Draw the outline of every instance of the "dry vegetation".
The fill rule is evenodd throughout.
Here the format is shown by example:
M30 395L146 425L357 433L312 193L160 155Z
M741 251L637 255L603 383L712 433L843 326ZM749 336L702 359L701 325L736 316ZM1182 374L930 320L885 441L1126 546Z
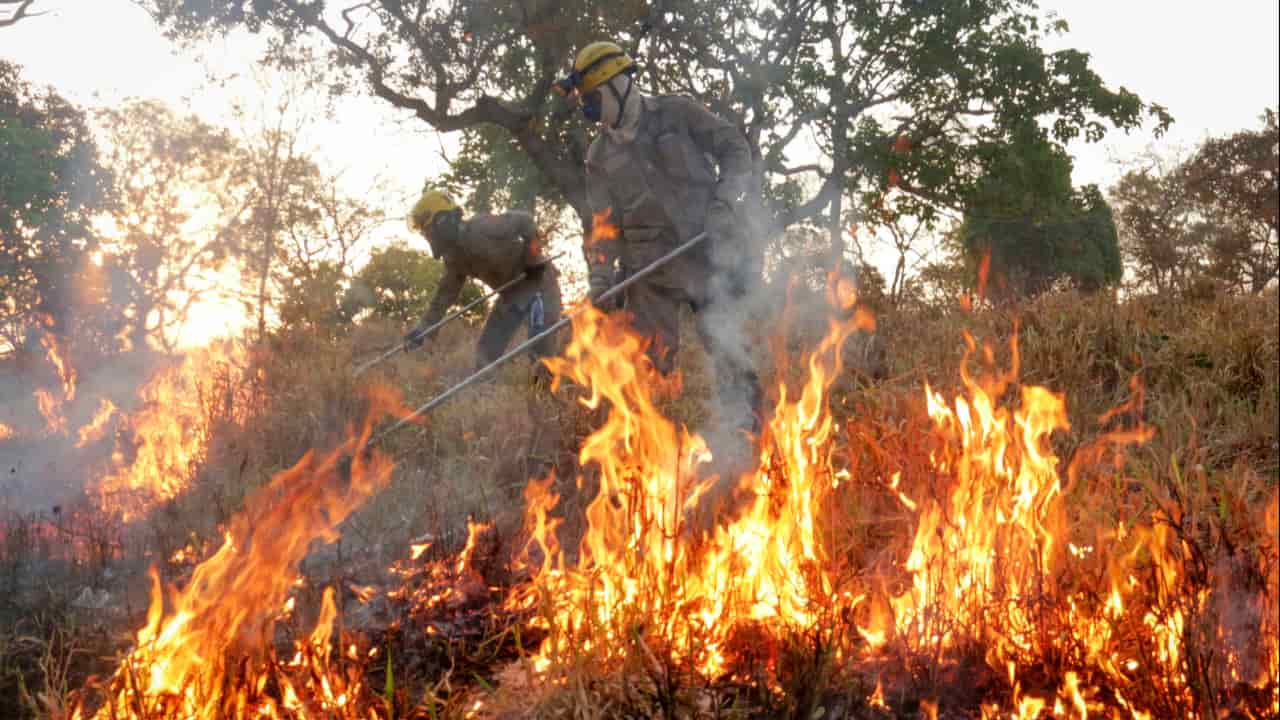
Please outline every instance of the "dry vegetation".
M335 588L339 632L361 651L342 671L361 677L350 717L443 717L475 712L506 717L976 717L993 701L1014 717L1019 696L1070 702L1069 683L1094 688L1087 701L1114 714L1125 702L1154 716L1261 717L1275 704L1276 682L1257 688L1257 672L1275 672L1280 394L1277 298L1225 296L1209 301L1051 294L1027 305L968 313L934 308L879 314L879 331L888 349L888 378L877 381L844 371L827 392L835 427L830 462L850 478L824 495L821 534L833 599L845 588L859 588L869 599L824 613L811 626L737 626L727 642L732 662L718 677L699 672L699 659L641 629L646 619L631 617L631 636L604 652L582 648L554 656L552 674L535 677L529 663L550 634L556 598L525 592L526 605L509 601L531 582L525 500L528 480L554 477L546 488L558 495L559 541L572 563L592 496L591 469L578 468L578 450L607 414L578 404L582 389L534 390L528 366L518 363L385 443L396 466L385 487L344 519L338 542L316 543L303 563L296 610L274 626L271 643L281 652L309 637L325 587ZM107 524L96 538L92 506L4 518L0 561L0 714L6 717L63 716L91 672L109 677L146 617L149 563L169 582L185 585L198 561L210 556L250 495L313 448L335 448L370 404L349 374L353 362L396 339L396 329L367 323L347 338L299 332L276 337L244 361L249 371L211 377L201 394L205 451L191 463L188 489L132 524ZM921 504L952 486L929 458L945 448L926 407L924 383L945 399L968 392L959 375L967 333L991 348L992 367L1008 368L1016 334L1020 376L993 399L1015 406L1021 386L1038 385L1064 394L1070 429L1050 436L1063 486L1060 503L1046 522L1064 520L1061 543L1093 544L1091 555L1063 564L1032 601L1040 639L1000 650L1019 666L1016 681L993 668L991 633L1003 620L953 630L968 641L946 647L898 632L878 642L866 638L878 612L911 583L903 570L920 518L888 487L899 472L901 492ZM1070 644L1068 598L1106 601L1107 573L1121 566L1136 579L1128 601L1150 608L1161 628L1178 613L1177 659L1185 683L1149 672L1120 689L1085 649ZM405 404L415 407L470 371L475 328L451 327L426 354L397 356L366 380L402 389ZM784 363L767 361L772 385L787 384L793 397L808 375L799 358L822 338L826 316L802 310L787 328ZM709 388L700 351L688 347L684 397L659 401L663 414L698 428ZM1140 655L1161 653L1161 636L1124 617L1110 624L1110 641ZM1122 449L1099 441L1107 432L1154 429L1149 441ZM1162 538L1145 543L1116 535L1117 526ZM85 588L107 593L105 603L84 602ZM276 667L267 695L291 672ZM816 299L797 298L796 308L818 308ZM980 374L982 349L967 364ZM479 523L467 547L469 519Z

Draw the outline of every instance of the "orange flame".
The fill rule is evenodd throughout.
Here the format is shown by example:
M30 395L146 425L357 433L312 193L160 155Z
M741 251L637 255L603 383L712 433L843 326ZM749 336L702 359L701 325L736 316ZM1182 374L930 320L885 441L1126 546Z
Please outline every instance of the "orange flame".
M795 401L784 384L754 470L724 484L699 475L709 454L705 443L657 413L651 392L653 380L640 356L643 341L594 311L575 320L575 336L564 358L549 362L554 371L591 390L586 406L610 405L607 422L582 445L579 463L599 473L599 492L587 510L587 529L572 564L558 546L550 477L526 488L526 526L531 538L523 559L536 581L509 599L515 608L538 608L536 624L548 633L530 668L544 674L574 667L613 668L632 654L649 665L655 653L709 678L735 677L744 647L765 633L818 626L833 613L865 609L857 637L874 653L901 652L937 662L978 646L1011 691L1004 703L984 707L983 717L1086 717L1100 707L1125 708L1125 717L1143 717L1145 710L1126 705L1117 692L1142 678L1160 694L1192 707L1183 642L1206 599L1187 607L1176 593L1186 582L1189 555L1166 521L1102 532L1072 526L1054 434L1069 430L1065 396L1035 385L1016 386L1020 360L1015 334L1009 369L983 375L972 374L967 363L980 349L970 336L961 374L965 392L950 400L926 385L931 473L922 489L895 473L885 486L917 520L901 569L906 591L853 593L839 588L819 521L826 501L849 475L831 470L832 421L825 394L839 366L834 351L858 322L837 325L809 360L809 380ZM1096 444L1109 449L1149 440L1153 430L1141 425L1139 384L1127 413L1109 413L1104 420L1133 416L1138 428L1108 432ZM707 537L695 537L688 525L690 512L708 499L731 497L724 523ZM1064 671L1043 695L1023 691L1022 669L1043 667L1052 657ZM829 298L842 309L851 298L831 281ZM1132 577L1139 572L1155 572L1155 582L1146 589ZM1275 642L1268 640L1265 668L1276 668ZM1021 401L1010 408L1001 404L1013 387ZM1083 581L1091 574L1103 576L1102 589ZM838 657L852 656L859 646L838 648ZM1109 682L1104 700L1092 683ZM994 364L994 349L981 348L988 364ZM1094 548L1116 547L1109 558ZM1099 457L1084 447L1076 457Z
M612 212L611 208L607 208L601 211L593 213L592 229L585 244L587 249L596 249L596 256L593 261L597 263L605 263L608 257L603 248L596 247L601 243L607 243L616 239L619 234L618 226L612 223L610 219Z
M63 389L63 402L71 402L75 397L76 392L77 374L74 368L66 361L64 352L60 349L55 335L46 332L42 338L42 343L45 347L48 358L55 368L62 383Z
M309 452L293 467L280 473L248 500L245 509L233 519L221 549L195 569L186 589L163 591L154 569L152 599L146 626L138 633L136 646L109 683L106 703L91 715L99 720L118 718L180 717L201 720L260 717L353 717L353 699L364 691L359 678L333 672L328 642L336 613L331 590L327 594L316 629L289 666L300 670L297 679L270 660L270 632L300 578L297 567L314 541L332 542L338 538L337 527L354 509L389 482L393 464L377 452L365 457L372 421L391 411L404 412L397 399L385 390L376 390L370 419L340 446L322 456ZM88 717L82 705L72 717Z
M221 367L234 369L242 364L243 347L215 343L186 355L180 364L158 373L138 391L144 405L127 418L127 427L132 433L136 449L131 459L118 452L116 467L97 482L92 491L103 511L128 521L143 514L159 503L175 497L187 487L206 447L207 440L200 430L204 413L202 392Z
M63 433L67 432L67 421L62 412L62 403L44 388L37 388L34 392L38 407L46 422L48 429L52 432Z
M815 524L820 503L836 481L828 460L833 421L825 409L825 392L840 367L839 348L857 326L854 322L836 324L810 360L810 379L794 401L783 386L757 471L735 478L700 477L703 464L712 458L704 442L663 417L654 406L649 368L642 360L643 341L616 321L589 310L575 319L575 335L564 358L548 361L552 369L593 392L583 403L594 408L606 401L611 405L607 423L584 442L579 462L599 468L599 492L587 510L589 529L581 541L577 565L567 568L546 513L554 501L545 484L530 485L528 523L533 538L529 548L541 556L540 571L530 593L517 601L544 603L550 632L533 664L540 670L573 655L591 655L607 663L619 649L634 644L636 627L644 628L640 642L660 644L678 657L688 657L697 670L712 677L730 669L728 649L735 635L762 621L808 626L822 613L832 586L821 570L824 559ZM725 488L743 499L736 519L700 539L689 528L689 516L706 497L725 496Z
M106 427L108 423L117 412L116 406L107 398L101 398L99 402L99 408L92 421L78 430L78 440L75 447L81 448L97 442L103 438L106 432Z

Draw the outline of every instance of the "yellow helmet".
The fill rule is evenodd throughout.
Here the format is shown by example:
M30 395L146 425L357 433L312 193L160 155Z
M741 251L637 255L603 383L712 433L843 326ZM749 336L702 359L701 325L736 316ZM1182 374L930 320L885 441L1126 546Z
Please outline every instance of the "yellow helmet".
M618 44L608 41L598 41L587 45L579 51L575 59L573 72L557 84L560 89L567 93L575 89L581 93L588 93L622 72L634 72L636 68L635 62Z
M430 226L436 215L442 213L461 209L446 193L435 190L425 190L412 209L408 218L408 224L410 229L415 232L420 232Z

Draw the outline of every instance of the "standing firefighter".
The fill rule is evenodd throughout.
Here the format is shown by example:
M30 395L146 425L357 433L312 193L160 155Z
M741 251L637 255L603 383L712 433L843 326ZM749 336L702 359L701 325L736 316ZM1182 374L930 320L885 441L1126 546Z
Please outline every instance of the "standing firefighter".
M557 270L547 259L531 215L523 211L479 215L464 221L461 208L445 193L426 189L408 216L411 229L424 235L436 257L444 261L444 273L430 306L416 327L405 336L405 348L419 348L427 339L424 331L437 323L457 300L466 281L475 278L494 288L512 282L523 272L527 277L500 293L485 323L478 345L477 368L484 367L503 354L512 337L522 324L527 324L529 337L558 321L561 313L561 300ZM554 339L549 337L533 349L537 357L555 355Z
M619 229L615 238L584 247L589 270L589 296L594 300L614 282L616 262L624 275L644 267L673 248L705 231L707 239L627 290L623 303L638 332L651 339L649 354L659 372L670 373L678 347L680 307L688 305L696 315L698 332L715 365L722 430L759 432L761 392L743 333L742 298L751 282L753 254L737 217L751 183L751 153L744 136L734 127L691 98L680 96L644 96L632 81L636 63L613 42L595 42L578 52L572 73L556 85L562 93L579 96L584 116L601 125L602 132L591 144L586 157L587 195L596 218L607 216Z

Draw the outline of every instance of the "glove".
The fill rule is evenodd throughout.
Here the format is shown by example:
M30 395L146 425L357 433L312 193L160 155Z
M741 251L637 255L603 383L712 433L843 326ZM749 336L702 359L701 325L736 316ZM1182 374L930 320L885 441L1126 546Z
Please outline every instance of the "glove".
M417 326L403 337L403 345L406 352L420 348L425 344L426 338L422 332L425 328L421 326Z
M588 279L588 300L599 309L605 309L598 306L597 299L612 287L613 275L611 268L604 264L594 266L589 270Z

